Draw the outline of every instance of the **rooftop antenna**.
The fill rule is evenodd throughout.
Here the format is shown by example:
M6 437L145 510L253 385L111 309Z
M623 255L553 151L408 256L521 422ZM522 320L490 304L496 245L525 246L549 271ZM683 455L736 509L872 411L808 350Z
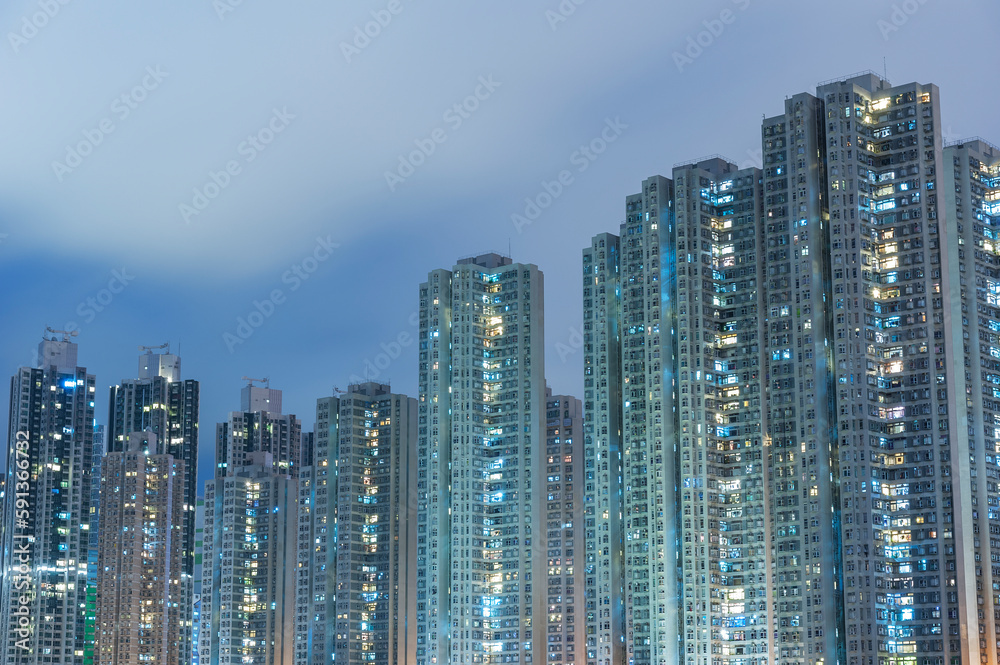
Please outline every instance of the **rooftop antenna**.
M262 383L265 388L269 388L269 378L267 377L260 379L251 378L243 375L242 380L247 381L249 386L252 387L254 383Z
M166 348L169 355L169 342L157 346L139 346L138 348L140 352L144 352L154 350L162 349Z
M883 58L883 80L887 80L887 61L885 55Z
M54 329L50 327L46 327L46 332L54 334L62 334L63 336L62 342L68 342L71 340L68 338L78 336L79 331L75 330L71 331L59 330ZM55 338L53 337L52 341L55 341Z

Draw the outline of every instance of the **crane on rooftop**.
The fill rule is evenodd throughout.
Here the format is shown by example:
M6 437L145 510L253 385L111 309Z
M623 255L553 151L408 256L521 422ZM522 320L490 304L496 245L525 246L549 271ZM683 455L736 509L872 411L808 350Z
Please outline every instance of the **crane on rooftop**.
M69 342L69 338L78 336L79 332L78 330L69 331L63 330L57 330L50 327L46 327L46 332L53 334L63 334L63 342ZM55 341L55 337L53 337L51 341Z

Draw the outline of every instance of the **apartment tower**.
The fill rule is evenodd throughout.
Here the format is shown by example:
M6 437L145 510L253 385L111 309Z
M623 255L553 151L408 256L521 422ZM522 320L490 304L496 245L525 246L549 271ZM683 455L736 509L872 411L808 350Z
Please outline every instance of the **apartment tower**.
M89 531L91 518L95 377L77 363L77 344L70 341L70 333L60 339L53 336L40 342L38 368L21 367L11 379L6 487L3 499L2 592L0 599L0 625L3 631L0 660L7 665L33 665L40 664L83 665L86 651Z
M152 432L136 432L126 436L124 450L109 453L102 462L100 479L101 497L97 563L95 665L137 665L141 663L168 665L188 664L181 658L183 622L189 618L189 597L182 588L184 525L185 464L162 452L163 446Z
M270 452L257 450L241 456L242 466L228 468L228 474L205 482L205 537L203 547L204 575L200 602L201 626L200 642L208 650L200 652L199 661L204 665L223 665L235 663L261 663L267 665L292 665L294 658L295 630L295 577L297 552L298 504L297 481L289 475L288 468L277 463Z
M584 420L583 425L584 451L584 527L585 543L584 582L586 625L586 653L588 665L616 665L625 661L625 621L622 458L622 414L621 278L620 238L605 232L594 237L590 247L583 251Z
M368 383L350 385L346 393L318 400L313 466L304 468L300 477L297 632L296 664L317 665L328 662L356 664L375 662L393 665L413 665L416 653L416 578L414 569L416 552L417 400L391 391L388 384Z
M547 562L545 445L546 441L542 275L535 265L517 264L495 253L461 260L450 270L434 270L420 287L417 568L417 665L444 665L448 663L540 663L546 659Z
M565 395L553 395L551 389L546 390L546 446L545 450L547 566L547 663L563 665L586 665L586 632L584 587L583 583L585 552L584 506L582 404L578 398Z
M199 433L200 382L181 378L181 358L169 350L168 344L157 347L140 347L141 354L138 360L138 378L125 380L110 388L106 449L108 453L125 452L128 436L139 431L154 434L161 454L172 456L175 462L182 463L185 475L181 479L183 490L182 511L170 515L182 529L181 579L179 584L184 595L176 600L182 611L180 658L185 663L190 662L195 646L193 642L193 597L195 506L197 499L197 480Z
M271 454L274 462L283 473L296 477L301 463L301 422L294 414L282 414L282 391L269 388L269 381L264 378L262 386L253 385L257 380L248 378L248 384L241 390L241 407L239 411L231 412L227 421L216 425L216 478L228 475L230 469L240 468L246 465L252 452L266 452Z
M960 425L955 431L959 444L952 456L955 466L950 483L955 526L955 588L958 594L957 621L959 643L968 644L968 661L974 663L977 646L980 663L997 662L1000 657L1000 479L1000 331L1000 165L1000 148L978 137L946 146L940 179L947 224L946 238L955 238L942 258L943 284L950 306L943 314L951 339L957 342L945 348L945 367L963 369L952 372L953 390L967 399L955 405ZM949 635L954 636L954 620L949 627Z

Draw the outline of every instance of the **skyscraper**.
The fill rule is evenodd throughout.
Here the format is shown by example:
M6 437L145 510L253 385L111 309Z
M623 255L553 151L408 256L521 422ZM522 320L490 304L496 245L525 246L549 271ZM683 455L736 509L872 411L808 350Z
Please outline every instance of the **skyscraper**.
M347 393L318 400L313 466L304 468L300 477L299 540L296 665L321 665L330 661L355 665L372 662L396 665L414 665L416 648L416 578L414 568L416 551L417 401L413 398L391 392L389 384L367 383L350 385Z
M756 257L767 267L759 285L767 298L761 314L766 326L759 348L762 352L766 456L770 513L765 525L772 543L772 574L770 598L780 599L768 609L776 631L770 647L780 663L844 662L844 602L840 532L840 473L838 469L834 325L831 261L831 198L827 182L832 175L837 177L836 198L852 196L844 190L848 168L847 155L827 159L827 113L823 101L807 92L785 99L783 114L762 121L764 204L763 237ZM847 385L856 384L857 377L848 377ZM860 494L845 501L864 500ZM839 247L850 240L837 239Z
M808 148L815 116L792 106L786 143L769 143L765 124L765 167L786 160L795 171L787 204L793 226L768 232L768 244L787 239L792 282L768 303L781 308L775 318L806 343L818 312L823 311L834 394L835 429L825 429L830 399L805 375L796 386L800 410L783 458L775 463L800 484L801 514L784 512L812 532L800 536L796 578L800 597L789 599L784 616L779 605L777 653L792 662L834 658L833 646L844 651L847 664L976 662L980 644L959 636L955 503L972 479L959 465L970 449L964 404L983 384L963 381L964 349L960 304L951 294L959 292L960 272L941 274L951 251L956 259L961 248L940 231L946 213L937 197L944 173L939 94L936 86L913 83L894 87L877 75L869 73L819 85L816 97L823 104L817 136L827 175L817 198L829 205L829 226L803 212L801 173L821 171ZM826 613L840 611L825 595L839 585L842 580L845 633L836 645ZM813 245L830 263L823 285L794 281L816 276ZM823 531L826 514L839 532L840 550ZM771 334L768 343L771 358L785 341ZM949 369L947 348L956 354Z
M209 648L198 655L202 665L248 664L289 665L293 662L295 637L295 585L297 533L297 481L289 475L289 469L276 463L272 453L258 450L241 457L243 466L229 468L227 474L207 481L205 492L205 532L201 605L201 644Z
M216 425L216 477L226 476L229 468L242 468L252 452L266 452L271 454L276 465L285 474L296 476L301 465L301 421L293 414L282 414L282 394L280 390L270 388L268 384L264 386L255 386L253 379L241 390L241 409L230 413L228 421Z
M194 563L194 526L197 483L199 433L200 383L194 379L181 379L181 357L168 352L155 353L158 348L140 347L144 352L138 359L138 378L125 380L110 388L109 411L107 430L107 453L124 452L128 436L134 432L154 433L162 454L171 455L175 462L183 462L184 474L182 479L184 500L181 514L171 514L183 527L182 555L183 569L180 583L185 596L177 599L186 614L181 617L181 635L180 658L189 663L193 649L193 618L190 614L192 606Z
M11 380L10 417L6 490L2 509L4 529L2 548L3 589L0 598L0 625L3 631L0 661L10 665L34 665L40 663L83 665L85 655L89 534L91 514L91 469L93 454L95 377L77 364L77 345L66 335L61 339L44 339L39 347L39 367L21 367Z
M589 523L587 597L596 607L588 607L588 622L595 631L588 657L591 663L618 663L623 656L633 663L676 662L681 563L678 556L677 492L677 413L669 401L676 393L676 322L666 319L674 314L671 286L676 286L678 259L672 254L673 182L659 175L643 181L641 192L626 198L626 215L619 238L606 233L596 237L584 254L584 376L588 419L585 425L587 468L586 502L595 514L593 531Z
M202 637L201 604L202 590L205 571L204 560L205 518L205 503L204 498L199 498L196 503L194 561L192 614L193 618L192 643L192 665L199 665L201 653L209 651L210 645L203 644ZM211 571L209 566L209 575Z
M590 247L583 251L584 421L583 425L585 466L584 475L585 560L584 577L587 665L617 665L625 660L625 621L622 460L622 410L621 283L620 238L605 232L594 237Z
M546 446L545 450L547 557L547 663L566 665L586 665L586 630L584 584L584 506L582 404L578 398L564 395L552 395L551 389L546 389Z
M676 249L672 261L678 265L676 287L669 300L676 304L664 322L676 327L676 366L670 372L678 387L669 404L677 413L680 527L682 639L686 663L743 663L746 657L768 654L767 557L766 505L761 390L761 284L763 262L759 261L762 202L760 170L742 169L716 158L674 168L675 203L670 245Z
M450 270L434 270L420 287L417 582L418 665L454 663L540 663L546 658L547 544L546 540L545 401L542 273L534 265L516 264L496 253L461 260Z
M93 461L91 468L91 496L90 511L91 517L89 531L90 535L88 555L87 608L84 663L88 665L94 664L94 652L96 633L96 602L98 581L99 525L100 487L101 467L106 448L107 431L105 425L95 425L94 430Z
M184 466L171 455L161 453L163 446L150 431L126 435L124 450L110 453L104 458L101 469L101 517L98 547L95 659L96 665L137 665L142 662L169 665L187 665L190 661L182 659L183 622L189 618L191 597L182 587L184 522L176 517L184 513Z
M301 441L301 422L293 415L282 414L281 391L253 385L253 380L241 392L241 411L231 412L228 421L217 425L215 477L206 482L201 594L199 608L201 621L199 662L203 665L262 662L271 665L291 665L294 657L295 633L295 595L298 534L298 471Z
M956 467L943 489L950 488L952 495L943 497L941 507L954 509L954 524L958 639L967 644L971 663L977 646L980 662L997 662L1000 657L1000 486L1000 347L1000 157L1000 147L980 139L962 140L944 148L940 190L948 223L945 238L954 239L941 261L950 306L943 316L954 343L945 349L945 365L950 368L965 367L950 376L962 398L954 406L958 422L968 427L955 426L958 443L950 454ZM910 569L920 571L924 564L919 558ZM953 637L956 623L952 621L948 633ZM962 340L963 355L959 353L958 339ZM947 530L947 512L941 517Z
M621 237L598 235L584 254L584 372L586 401L588 657L603 658L603 642L621 627L631 662L646 663L914 665L989 662L996 660L1000 541L985 534L1000 533L996 453L1000 421L1000 317L995 220L1000 208L1000 151L979 138L943 147L938 89L921 83L894 86L871 72L829 82L785 100L784 113L762 122L763 170L742 169L715 157L674 168L672 179L647 179L641 196L629 197ZM606 621L598 588L615 574L614 512L599 509L621 469L625 621ZM615 465L613 426L621 412L622 463ZM671 187L667 201L648 200ZM617 353L608 343L620 335Z
M764 511L760 391L757 251L761 201L759 171L739 168L717 157L675 167L672 180L658 175L643 182L641 193L628 197L620 237L602 233L584 253L584 351L588 513L596 515L588 534L588 623L593 627L587 655L592 663L621 663L621 648L634 663L671 663L682 657L692 663L721 662L720 657L767 653L767 647L745 641L766 641ZM620 588L621 604L613 599Z

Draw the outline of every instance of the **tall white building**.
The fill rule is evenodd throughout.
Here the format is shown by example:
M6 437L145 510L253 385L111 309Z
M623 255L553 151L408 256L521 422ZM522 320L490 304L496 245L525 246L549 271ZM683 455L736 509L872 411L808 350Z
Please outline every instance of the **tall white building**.
M584 583L585 540L584 517L584 451L582 402L577 398L565 395L553 395L551 389L547 389L545 466L546 480L547 593L546 663L563 665L586 665L586 627Z
M781 362L770 361L773 475L785 478L784 506L776 485L777 572L776 655L784 664L843 661L850 665L964 663L978 662L978 642L962 639L959 619L957 512L953 507L971 479L959 465L970 449L966 404L983 386L981 379L963 371L967 355L959 296L963 271L947 272L965 252L958 235L946 230L942 187L945 179L939 96L937 86L914 83L895 86L875 74L867 73L819 85L816 104L804 97L800 106L786 104L785 117L764 123L765 187L773 190L765 209L777 226L765 229L769 272L782 269L789 279L769 293L767 357L783 356ZM797 527L797 550L781 550L783 529L790 538ZM809 352L820 338L825 345L822 359ZM787 409L783 423L777 419L777 408ZM788 478L799 486L789 495ZM786 352L795 358L795 364L783 361ZM782 386L775 391L779 366Z
M199 662L203 665L245 664L292 665L295 652L296 569L298 540L298 471L300 456L300 421L293 415L281 414L281 391L249 385L242 390L241 411L231 413L228 422L217 424L216 476L205 485L201 591L199 606L201 625Z
M395 665L414 665L416 653L416 482L418 463L416 457L417 405L416 399L392 392L389 384L365 383L350 385L347 393L318 400L313 464L300 473L300 486L296 665L321 665L330 662L358 665L374 662Z
M820 84L816 92L786 98L783 113L762 122L763 169L741 169L717 157L675 167L671 179L650 178L639 195L628 198L620 237L602 234L584 252L584 333L588 661L622 663L617 634L628 663L918 665L993 663L998 655L1000 567L1000 464L1000 279L997 216L1000 211L1000 150L980 138L943 146L938 88L930 84L894 85L870 72ZM617 564L621 566L623 618L616 616ZM616 454L615 423L622 422L620 462ZM618 473L622 511L613 510Z
M205 491L205 532L201 605L201 643L209 648L199 655L203 665L292 665L294 658L295 628L295 565L297 553L297 481L276 464L271 453L258 451L248 455L243 466L231 469L228 475L207 481Z
M201 652L207 652L210 647L202 642L201 599L205 569L204 564L205 520L205 503L204 498L199 498L196 503L195 518L194 563L192 614L193 622L192 641L193 645L192 654L192 665L200 665Z
M620 320L621 274L620 239L616 235L605 233L594 237L590 246L583 251L584 423L584 483L585 557L584 580L586 623L586 652L588 665L616 665L625 659L625 621L622 461L622 357Z
M956 409L968 426L956 429L960 443L952 456L957 467L950 481L953 496L942 498L942 507L954 508L956 573L954 579L957 607L949 612L951 641L960 641L966 645L968 661L974 663L977 649L980 662L998 662L1000 651L1000 279L1000 147L979 138L960 141L944 148L940 190L948 221L947 237L956 239L941 260L951 304L945 318L953 326L952 343L945 352L947 367L965 366L964 372L952 372L960 396L964 382L965 409L960 398ZM922 571L919 558L911 570Z
M228 475L230 469L244 467L253 452L266 452L271 454L277 467L284 473L297 477L301 463L301 421L293 414L282 414L282 394L280 390L254 385L252 381L241 390L241 407L239 411L230 412L228 421L216 425L216 477Z
M542 273L534 265L516 264L496 253L461 260L450 270L433 270L420 288L417 568L417 665L443 665L447 663L540 663L546 660L547 559L545 446L546 442Z
M183 587L184 565L183 553L184 533L184 462L162 452L163 446L151 432L128 434L122 450L110 453L104 458L101 468L101 504L97 559L95 664L100 665L138 665L142 663L161 665L186 665L191 661L181 658L185 645L185 621L190 620L189 595Z
M125 452L128 435L138 432L146 432L155 436L162 453L171 455L175 461L184 463L182 511L170 515L176 524L182 526L182 544L181 563L183 569L179 585L184 597L176 596L181 613L181 641L178 660L189 663L194 649L193 634L194 619L192 613L193 601L195 505L197 498L197 480L199 433L200 383L196 380L181 378L181 359L178 355L147 347L141 347L143 353L138 357L137 378L127 379L110 388L106 448L109 453Z
M671 405L678 391L676 371L676 319L671 287L676 285L679 263L667 247L672 247L674 182L659 175L644 180L641 192L626 198L626 215L618 237L608 234L597 235L584 253L584 385L587 480L585 488L588 518L586 586L588 626L588 662L606 665L622 662L662 664L676 662L681 595L677 503L678 413Z
M679 539L681 567L681 634L684 662L694 665L742 665L767 658L770 652L768 503L765 482L761 360L763 263L760 259L762 215L761 171L753 168L740 169L720 158L674 167L674 213L668 263L677 266L677 281L668 300L675 305L668 320L676 330L676 364L670 371L678 390L666 405L677 415Z
M88 555L91 518L95 377L77 364L77 345L67 337L46 339L39 346L39 367L21 367L11 380L10 409L6 481L2 509L3 538L0 565L3 573L0 600L0 661L7 665L65 664L84 665L87 627Z

